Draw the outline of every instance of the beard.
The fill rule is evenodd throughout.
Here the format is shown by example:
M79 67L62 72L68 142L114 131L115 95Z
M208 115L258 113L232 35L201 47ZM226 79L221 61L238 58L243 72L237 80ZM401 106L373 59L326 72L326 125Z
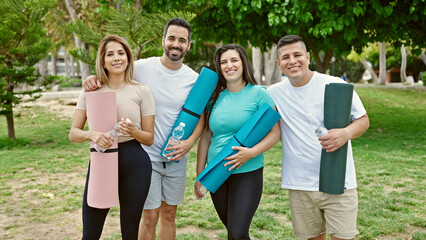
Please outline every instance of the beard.
M169 59L170 60L175 62L180 60L186 55L186 51L182 51L184 50L180 48L167 48L169 49L164 49L165 54ZM180 54L177 55L171 54L171 50L174 49L176 49L180 50Z

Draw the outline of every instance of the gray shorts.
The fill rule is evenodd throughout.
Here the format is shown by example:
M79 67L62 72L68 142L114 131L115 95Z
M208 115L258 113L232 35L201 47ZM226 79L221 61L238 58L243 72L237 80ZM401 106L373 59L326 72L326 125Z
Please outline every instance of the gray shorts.
M149 210L159 208L161 205L162 200L169 205L177 205L181 204L184 200L186 181L186 168L188 159L187 155L178 162L152 162L152 172L151 183L148 195L144 207L145 210Z

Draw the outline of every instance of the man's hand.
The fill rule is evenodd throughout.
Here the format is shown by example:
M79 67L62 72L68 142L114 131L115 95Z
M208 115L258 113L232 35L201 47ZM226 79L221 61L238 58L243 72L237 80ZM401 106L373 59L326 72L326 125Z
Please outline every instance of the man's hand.
M323 147L327 152L333 152L337 150L349 141L352 137L350 131L346 128L342 128L338 129L330 129L328 133L318 139Z
M90 92L95 90L101 87L103 87L102 86L99 81L95 75L91 75L85 79L83 83L83 87L85 92Z
M180 145L170 147L165 149L167 151L173 151L173 152L166 155L166 157L170 157L172 156L174 157L167 159L170 161L179 161L184 155L188 153L188 151L192 148L193 144L191 141L187 140L181 140L179 144Z

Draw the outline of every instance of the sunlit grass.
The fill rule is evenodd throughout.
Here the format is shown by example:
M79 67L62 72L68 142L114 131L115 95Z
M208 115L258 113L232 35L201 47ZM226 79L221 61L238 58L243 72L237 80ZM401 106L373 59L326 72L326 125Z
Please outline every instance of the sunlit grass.
M425 91L378 88L356 88L368 112L371 124L369 130L360 138L353 141L354 156L357 174L359 201L358 228L360 232L359 239L401 239L426 239L426 193L425 177L426 173L425 155L426 151L426 116ZM15 119L17 141L7 140L7 129L4 117L0 119L0 215L12 219L0 228L0 239L12 239L33 223L62 224L56 220L61 214L81 211L81 202L88 163L88 143L78 144L69 143L68 136L71 119L57 116L38 106L22 108ZM253 239L293 239L287 191L280 188L281 176L281 146L278 144L265 154L264 185L262 200L251 225L250 233ZM177 217L178 239L226 239L226 232L215 211L209 196L202 200L198 200L193 193L196 155L194 148L190 153L185 201L178 209ZM106 237L106 239L122 239L118 232ZM110 214L116 217L119 213L118 208L114 208ZM69 236L70 240L80 236ZM18 217L21 221L14 221ZM70 226L63 225L64 229Z

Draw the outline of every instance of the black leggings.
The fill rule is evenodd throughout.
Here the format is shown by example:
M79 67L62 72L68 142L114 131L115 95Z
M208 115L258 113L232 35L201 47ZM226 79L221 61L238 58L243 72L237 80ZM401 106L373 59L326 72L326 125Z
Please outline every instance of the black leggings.
M222 222L226 226L228 233L228 239L237 240L246 239L250 239L249 234L249 228L253 217L259 204L261 198L263 186L263 166L262 168L249 172L237 174L232 174L225 182L215 193L211 193L211 197L216 210Z
M120 216L120 220L122 239L137 239L139 226L143 208L148 192L150 186L152 169L150 158L137 140L130 141L118 144L119 152L118 150L119 188ZM90 168L89 164L89 171L87 175L83 201L83 235L82 239L86 240L93 239L100 239L104 223L109 209L99 209L91 207L87 205L87 191Z

